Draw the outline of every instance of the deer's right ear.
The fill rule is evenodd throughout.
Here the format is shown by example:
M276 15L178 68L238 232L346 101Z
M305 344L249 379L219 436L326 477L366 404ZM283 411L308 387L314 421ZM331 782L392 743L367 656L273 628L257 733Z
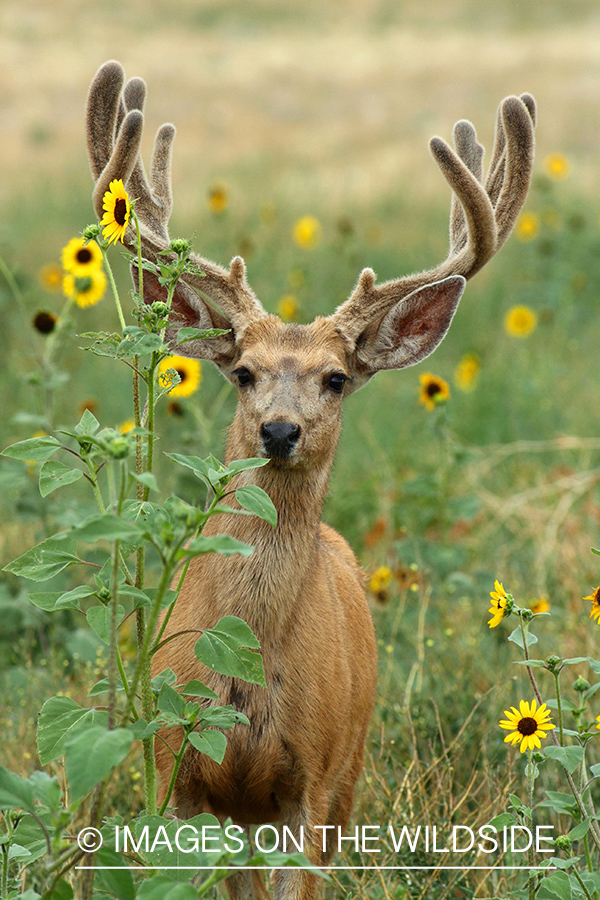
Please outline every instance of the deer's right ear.
M174 353L189 357L210 360L226 373L235 360L235 336L231 323L201 298L184 281L178 281L172 300L170 323L166 330L166 339ZM158 301L165 302L167 293L154 274L144 269L143 278L144 301L149 304ZM177 339L179 330L185 327L192 327L205 330L210 329L219 329L228 330L228 334L213 338L198 339L179 344ZM137 267L132 265L131 271L136 290L140 290Z

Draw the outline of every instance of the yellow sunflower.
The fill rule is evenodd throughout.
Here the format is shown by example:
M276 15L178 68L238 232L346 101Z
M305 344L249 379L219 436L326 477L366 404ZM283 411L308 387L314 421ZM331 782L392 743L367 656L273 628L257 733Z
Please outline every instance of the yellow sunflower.
M523 242L528 242L536 238L540 230L540 218L534 213L528 212L520 215L515 226L515 233L518 239Z
M319 242L322 230L320 222L313 216L309 215L305 215L296 221L293 230L293 239L298 246L304 249L313 249Z
M63 269L56 263L51 263L46 265L45 265L39 270L38 279L42 287L52 292L58 292L61 290L63 277Z
M557 727L549 721L550 711L544 702L537 709L537 702L534 698L531 703L521 700L519 706L519 711L514 707L504 711L506 719L499 722L500 727L512 732L504 738L504 742L509 742L513 745L520 744L520 752L522 753L529 749L541 749L540 738L545 738L547 732Z
M596 721L599 723L596 725L596 729L600 730L600 716L599 714L596 718Z
M600 624L600 586L595 589L595 590L592 594L583 598L585 600L590 600L592 603L592 607L590 613L590 618L593 618L597 620L598 624Z
M299 305L295 297L290 294L285 294L280 300L277 307L277 313L283 322L291 322L297 320L299 312Z
M450 389L448 383L443 379L430 373L424 373L420 375L421 390L419 398L419 402L425 405L427 411L432 411L436 405L444 404L450 397Z
M392 572L390 568L386 566L380 566L374 571L369 580L369 587L372 592L376 594L382 594L389 586L392 579Z
M105 211L100 223L103 229L103 236L110 244L119 240L123 241L130 218L131 212L130 199L121 179L114 179L109 186L109 190L105 192L103 199L103 207Z
M74 238L63 248L61 258L63 269L68 272L79 278L84 278L94 269L102 266L102 254L100 249L95 241L90 241L87 245L83 238Z
M557 153L551 153L544 158L543 163L544 168L548 176L554 180L562 180L568 177L571 168L569 160L563 154Z
M158 378L160 387L169 391L170 397L188 397L197 390L202 378L201 365L198 360L177 355L173 355L162 360L158 369L159 373ZM175 385L173 376L168 371L173 369L181 379Z
M208 204L210 211L214 214L222 214L229 207L229 190L227 184L223 181L216 181L209 187L208 194Z
M460 390L467 392L474 389L480 370L480 365L477 356L473 354L466 354L459 362L454 374L454 379L457 386Z
M504 320L504 326L505 330L510 336L523 338L527 337L537 328L538 318L535 312L528 307L523 305L515 305L507 313Z
M541 597L530 606L531 611L535 614L538 614L550 611L550 604L545 597Z
M105 273L102 269L96 269L89 272L87 276L82 278L74 276L72 273L66 273L63 280L63 290L64 294L76 303L79 307L83 308L94 305L102 299L106 288L107 281Z
M509 598L503 586L504 585L495 579L494 586L495 590L489 593L492 599L492 605L489 610L493 617L489 620L488 624L490 628L496 627L507 613L506 610Z

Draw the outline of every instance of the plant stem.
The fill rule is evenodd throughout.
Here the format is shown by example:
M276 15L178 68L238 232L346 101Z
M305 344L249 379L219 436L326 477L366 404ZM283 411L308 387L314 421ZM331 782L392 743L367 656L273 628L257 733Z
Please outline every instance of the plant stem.
M572 872L576 878L587 900L592 900L591 896L586 887L575 867L573 867Z
M527 776L527 804L531 815L530 824L533 829L533 802L534 786L532 750L528 749ZM534 900L535 896L535 880L533 870L535 860L534 857L533 840L528 851L528 859L530 868L529 875L529 900Z
M555 679L557 703L557 710L559 730L559 743L562 748L564 744L563 725L562 710L560 688L559 678L560 672L553 671L554 679Z
M165 797L158 812L159 815L163 816L174 789L176 778L182 762L184 754L187 748L187 739L191 729L183 728L184 734L181 746L175 757L173 768Z
M105 248L99 243L98 245L101 250L109 281L115 301L117 312L119 319L121 330L124 331L126 327L126 324L120 300L118 291L112 270L109 262L108 255Z
M118 579L119 569L120 541L116 539L113 544L112 563L110 614L109 664L108 677L109 681L108 700L108 729L112 730L115 726L116 708L116 686L117 664L117 627L119 588Z

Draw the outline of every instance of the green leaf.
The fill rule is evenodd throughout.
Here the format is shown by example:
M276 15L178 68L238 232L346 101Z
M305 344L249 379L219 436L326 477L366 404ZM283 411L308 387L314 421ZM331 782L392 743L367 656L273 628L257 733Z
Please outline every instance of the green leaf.
M573 900L573 896L569 877L566 872L558 871L542 879L539 890L536 894L536 900Z
M263 458L250 458L246 459L231 461L227 466L227 474L232 476L241 472L262 467L268 464L271 460Z
M28 810L32 810L34 805L34 790L32 785L25 779L0 766L0 809L14 808Z
M80 348L91 351L96 355L112 358L116 358L117 352L117 348L121 342L122 338L118 333L99 332L86 332L78 335L81 338L93 340L92 346Z
M508 640L513 642L523 650L525 649L523 642L523 638L520 625L508 636ZM527 648L539 641L536 635L525 630L526 638Z
M218 700L218 695L204 684L198 680L191 680L179 690L181 694L191 696L197 696L209 699Z
M132 873L128 865L128 860L107 846L103 846L94 856L97 867L96 883L110 897L114 897L120 900L135 900L135 891Z
M79 730L65 741L65 766L67 781L69 785L71 802L75 802L81 799L107 775L113 767L122 761L127 754L133 741L133 736L129 730L120 728L109 731L100 725L92 725Z
M162 722L158 719L154 719L148 723L143 718L139 718L133 723L127 726L129 731L131 732L136 740L143 740L151 736L159 730L163 726L164 722Z
M528 660L517 660L513 661L514 664L521 665L534 668L537 667L545 667L545 661L536 659L530 659Z
M37 770L28 779L29 783L33 786L35 797L52 810L57 811L60 807L62 792L61 787L56 777L48 775L45 771Z
M265 520L274 527L277 525L277 512L273 503L267 493L255 484L237 489L235 493L236 498L242 507L260 518Z
M573 842L574 842L584 837L588 832L590 828L591 824L591 819L586 819L578 824L568 832L567 837Z
M0 455L15 459L38 462L45 461L52 457L57 450L61 448L60 442L55 438L48 435L38 437L29 439L13 444L2 451Z
M600 763L596 763L598 764L591 765L590 768L590 772L596 777L600 776Z
M44 463L40 471L39 478L39 488L41 496L45 497L60 487L76 482L83 477L83 471L79 469L70 467L57 460L49 460Z
M253 547L225 534L205 537L201 535L193 539L181 552L181 556L198 556L207 553L215 552L225 556L239 554L245 557L249 556L255 551Z
M544 749L545 757L557 760L571 774L574 772L583 759L584 751L583 747L573 746L565 747L549 746Z
M159 487L156 478L153 473L148 472L144 472L139 474L132 473L134 479L150 489L151 491L159 492Z
M265 679L261 655L247 648L255 648L259 646L259 642L246 624L236 617L227 616L222 618L213 629L207 629L196 643L194 650L196 657L209 668L223 675L242 678L243 680L265 686Z
M74 564L83 562L74 552L76 545L72 538L72 532L63 532L49 538L28 551L4 567L4 571L35 581L42 581L50 579L67 567Z
M207 479L208 477L209 466L207 464L202 458L194 456L188 456L176 453L165 453L166 456L179 464L190 469L198 476Z
M578 665L585 662L589 661L587 657L577 657L573 658L565 659L562 661L564 665Z
M515 816L511 813L506 812L498 815L491 820L488 824L499 830L505 827L508 827L517 824L517 820Z
M28 594L30 601L37 607L46 611L52 611L66 609L71 609L80 610L81 606L79 601L93 595L94 589L85 585L81 585L65 593L61 592L36 592Z
M124 338L116 349L116 356L119 358L128 358L134 356L142 356L162 350L164 345L160 334L154 333L149 333L144 329L138 326L128 326L123 330Z
M236 710L231 706L214 706L205 708L200 715L200 720L204 726L209 726L225 730L229 730L239 724L249 725L250 721L244 714Z
M184 699L175 689L165 682L162 686L158 695L157 705L159 711L183 719L185 715L186 703Z
M111 606L97 605L91 607L86 613L88 624L104 644L110 645L110 636ZM122 605L117 605L117 623L118 625L126 613Z
M200 329L193 327L185 327L178 330L177 335L177 344L179 345L197 339L208 339L222 336L230 333L230 330L218 329L219 328L209 329Z
M189 883L183 883L174 881L166 875L157 875L159 876L149 877L141 883L137 895L137 900L197 900L198 896L198 891Z
M226 750L227 742L225 735L218 731L208 730L201 732L191 732L188 738L189 741L195 749L221 764Z
M86 408L83 413L79 422L75 429L75 433L78 435L93 436L98 430L100 428L100 424L91 411Z
M94 543L101 540L113 541L122 540L131 543L136 543L144 538L145 532L143 528L126 519L108 513L100 516L94 516L72 531L77 540L87 543Z
M109 678L107 677L95 683L88 692L88 696L96 696L96 695L108 692L109 688ZM115 685L116 691L119 692L123 691L124 689L121 679L117 677Z
M44 704L38 717L37 732L37 740L38 752L41 764L45 765L63 755L66 741L80 729L100 724L105 725L108 721L108 717L105 711L81 707L73 699L66 697L51 697Z

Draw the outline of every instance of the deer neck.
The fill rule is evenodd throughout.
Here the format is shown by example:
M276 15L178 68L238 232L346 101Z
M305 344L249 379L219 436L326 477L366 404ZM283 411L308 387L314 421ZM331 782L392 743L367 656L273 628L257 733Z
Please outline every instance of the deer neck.
M218 515L209 520L205 533L226 533L254 547L253 555L244 558L240 556L213 558L220 586L218 603L221 614L238 616L244 619L261 639L274 638L284 630L297 605L298 599L308 590L318 568L320 551L319 530L322 507L327 490L330 466L315 468L299 468L275 465L270 461L266 466L240 473L230 487L236 488L255 483L269 495L277 511L277 524L275 528L256 516ZM235 446L229 446L225 461L244 457ZM237 505L231 496L228 500L232 506Z

